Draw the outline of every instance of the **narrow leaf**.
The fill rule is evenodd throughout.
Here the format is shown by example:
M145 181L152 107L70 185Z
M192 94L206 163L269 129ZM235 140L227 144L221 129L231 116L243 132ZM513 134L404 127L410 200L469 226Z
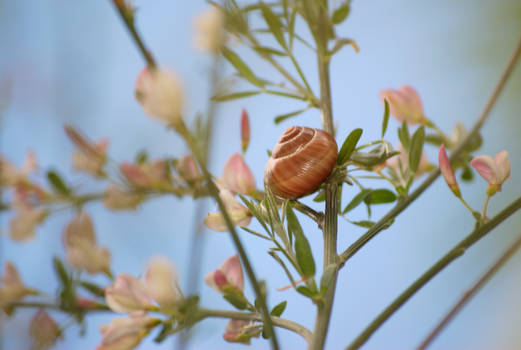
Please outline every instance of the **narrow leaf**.
M51 170L47 172L47 178L49 182L53 188L56 193L66 196L69 196L71 193L71 191L64 182L60 176L56 171Z
M282 29L282 25L278 17L271 11L270 7L266 6L265 4L261 3L261 8L262 14L271 32L282 48L286 49L287 48Z
M287 303L287 301L284 301L278 304L271 310L270 315L278 317L280 317L284 311L286 307Z
M282 57L284 57L288 55L286 53L279 50L274 49L269 47L260 46L253 47L253 49L259 53L263 54L274 55Z
M409 152L409 169L415 174L418 169L422 154L425 136L425 131L423 126L416 130L412 137Z
M390 113L389 104L387 100L388 99L384 99L384 114L382 124L382 129L381 138L383 139L387 129Z
M312 298L314 295L314 294L308 287L304 286L298 286L296 290L301 294L308 297Z
M345 163L349 158L356 147L356 145L360 138L362 134L363 130L358 128L352 131L346 138L339 152L337 160L337 164L341 165Z
M315 264L311 249L308 241L303 232L299 222L292 209L288 206L287 214L287 218L288 226L293 233L295 237L295 250L298 264L302 271L305 276L314 276L315 272Z
M269 235L272 235L271 231L268 228L265 222L265 218L264 217L257 209L254 203L251 202L241 195L239 195L239 196L243 202L258 221Z
M212 97L212 101L222 102L227 101L245 98L257 95L261 93L261 91L243 91L245 92L240 92L223 95L217 95Z
M404 120L401 127L401 128L398 129L398 136L401 143L405 150L409 150L410 138L407 124Z
M365 200L366 197L370 194L372 190L370 189L363 189L349 202L342 212L342 215L344 215L356 207Z
M323 294L327 289L337 270L337 268L336 264L329 264L324 271L321 278L320 285L320 290Z
M350 221L350 223L351 223L358 226L366 228L371 228L375 223L375 222L368 220L364 220L360 221Z
M233 294L226 294L223 296L225 300L226 300L236 308L240 310L243 310L247 308L247 304L245 301Z
M314 202L324 202L325 200L325 191L321 190L313 199Z
M347 1L334 11L331 19L334 25L335 24L336 25L341 23L346 19L349 14L350 10L349 2Z
M69 276L65 267L63 263L58 257L54 256L52 261L54 270L62 286L65 286L69 284Z
M223 46L222 50L223 56L233 65L240 75L244 77L248 81L252 84L263 89L266 84L254 75L254 74L248 66L236 53L229 49Z
M285 120L298 115L308 110L311 107L306 107L306 108L292 112L285 114L277 116L274 120L275 124L278 124Z
M377 190L372 190L370 194L366 197L364 201L369 204L376 204L391 203L395 201L397 197L395 193L387 189L375 189Z

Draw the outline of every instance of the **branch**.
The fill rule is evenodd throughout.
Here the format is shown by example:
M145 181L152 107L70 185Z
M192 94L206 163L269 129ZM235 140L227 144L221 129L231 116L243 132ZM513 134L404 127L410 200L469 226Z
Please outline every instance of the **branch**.
M464 293L458 301L438 324L421 343L417 350L424 350L459 312L471 299L504 265L521 247L521 235L508 248L501 256L471 288Z
M351 257L361 248L381 231L385 228L387 224L404 210L415 200L437 179L440 174L439 168L436 168L418 188L405 199L392 208L389 212L340 255L340 268L344 265L347 260ZM521 54L521 39L520 39L510 58L508 63L486 104L478 119L469 133L455 149L452 153L450 157L451 162L458 158L463 152L470 142L477 134L487 119L500 94L503 90L508 79L511 75L516 64Z
M430 268L413 283L401 294L383 311L370 323L367 327L346 349L351 350L357 349L364 344L375 331L407 301L421 288L448 265L453 261L464 254L466 250L514 213L521 208L521 197L513 202L487 223L476 229L456 245Z
M8 304L9 307L18 308L42 308L55 310L64 312L65 313L71 313L68 311L62 309L59 305L51 303L41 302L14 302ZM80 306L76 306L80 309L84 311L90 311L113 312L107 305L97 303L96 307L82 308Z
M198 311L202 313L202 319L211 317L218 318L225 318L243 320L263 321L263 316L257 313L248 313L232 311L209 309L201 309ZM285 319L279 317L271 316L272 321L275 326L289 330L294 332L300 335L309 343L312 337L312 332L302 325L293 321Z

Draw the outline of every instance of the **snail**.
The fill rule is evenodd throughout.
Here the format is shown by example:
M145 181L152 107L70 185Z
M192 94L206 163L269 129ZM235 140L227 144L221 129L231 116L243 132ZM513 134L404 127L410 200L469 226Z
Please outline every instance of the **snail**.
M275 196L285 199L295 199L311 193L329 176L335 165L338 151L338 147L333 136L322 130L297 126L292 126L284 131L274 148L265 170L264 181Z

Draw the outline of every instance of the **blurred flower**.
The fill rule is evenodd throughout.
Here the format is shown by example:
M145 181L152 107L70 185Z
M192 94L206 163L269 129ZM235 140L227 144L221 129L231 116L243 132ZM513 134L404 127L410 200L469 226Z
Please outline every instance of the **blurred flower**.
M73 167L77 170L96 176L103 176L104 174L103 169L107 159L106 155L109 142L106 140L102 140L96 143L93 143L76 130L67 124L64 128L67 135L71 141L75 144L77 151L73 153L72 159Z
M107 209L114 210L133 210L137 209L138 205L143 201L143 196L138 194L129 192L122 190L119 186L115 185L109 185L106 189L104 194L103 203Z
M152 259L149 263L145 276L145 284L152 298L163 308L170 310L174 309L178 301L182 298L182 294L178 285L177 278L177 274L174 267L166 257L159 256Z
M380 97L382 101L387 100L389 104L390 112L393 116L401 122L405 120L409 124L425 124L427 121L423 113L423 108L421 98L415 89L409 86L404 85L398 90L388 89L380 91Z
M442 144L439 149L438 157L440 170L447 184L453 193L458 197L462 196L461 195L458 184L449 160L444 145Z
M243 108L241 115L241 122L240 127L241 125L240 131L241 129L241 144L242 152L245 153L248 147L250 140L250 126L249 117L247 111Z
M250 344L252 337L259 337L261 330L261 325L255 325L253 321L247 320L238 320L232 319L227 323L226 327L226 331L223 335L224 340L231 342Z
M171 71L164 69L152 69L146 66L138 75L135 87L136 97L146 113L151 116L167 124L171 124L175 126L182 122L183 90L179 78Z
M96 240L93 223L89 215L85 212L81 212L73 219L69 223L65 228L62 235L63 243L65 247L68 263L75 268L79 270L85 270L87 273L92 274L103 272L110 276L110 266L111 256L110 252L107 248L98 246Z
M225 18L223 12L215 6L210 6L195 19L194 23L196 31L195 40L195 47L202 51L209 52L209 53L218 54L225 41L225 29L224 31Z
M137 278L127 274L119 274L113 284L106 288L105 295L106 302L111 310L124 313L132 313L138 311L145 311L153 307L150 294L148 291L146 286Z
M76 299L76 305L80 308L84 310L93 310L97 309L101 306L103 306L103 304L101 304L94 300L86 298L81 297Z
M27 184L29 175L37 170L38 166L34 152L28 151L24 164L20 170L15 167L9 160L2 155L0 155L0 187L9 187L19 185Z
M233 224L241 226L247 226L250 224L252 215L247 208L239 203L231 192L227 190L220 190L220 196L223 202ZM213 213L208 213L204 220L205 225L212 230L220 232L227 232L228 228L225 222L224 218L220 212L211 212Z
M127 350L134 349L140 342L150 331L153 328L161 322L159 319L150 317L143 315L134 315L134 316L118 318L113 319L110 324L101 326L100 331L102 334L102 341L96 348L96 350Z
M244 288L244 280L242 268L238 255L233 255L222 263L218 269L206 275L204 279L209 286L218 292L225 294L232 292L242 292Z
M192 182L198 180L201 176L201 175L198 169L195 161L192 155L189 154L182 157L177 161L176 166L177 171L184 180L188 182Z
M25 286L14 264L9 261L5 261L4 266L3 275L0 279L1 284L0 289L0 308L4 308L8 307L10 303L20 300L25 296L31 294L36 294L35 291Z
M219 180L219 184L226 189L236 193L245 194L253 194L256 190L256 186L253 174L245 162L242 156L238 153L234 153L227 161L224 166L223 173Z
M493 158L488 155L483 155L475 157L470 164L488 183L487 193L489 196L494 194L498 191L501 191L502 184L510 178L510 163L507 151L501 151Z
M400 154L393 157L387 160L387 166L393 170L398 176L401 181L406 181L403 178L404 173L408 170L409 158L408 152L404 149L401 144L397 147ZM419 177L431 169L432 167L424 151L421 156L417 171L414 175L414 179L415 178Z
M34 207L30 202L24 200L24 197L19 196L17 192L15 192L15 196L12 202L12 208L16 211L16 216L12 217L9 222L9 234L10 238L16 241L26 241L34 238L36 226L42 222L48 214L44 209Z
M125 162L120 165L120 170L128 181L134 186L139 187L160 187L169 186L170 184L167 164L165 160L159 160L149 163L136 164Z
M57 339L60 337L61 333L60 329L56 323L49 315L44 309L39 309L33 317L30 323L29 329L29 333L32 339L32 343L31 350L43 350L51 348L55 344Z

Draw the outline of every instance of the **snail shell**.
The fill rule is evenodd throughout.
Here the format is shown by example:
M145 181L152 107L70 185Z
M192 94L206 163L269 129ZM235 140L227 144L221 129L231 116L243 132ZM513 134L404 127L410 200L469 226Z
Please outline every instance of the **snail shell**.
M333 136L322 130L297 126L292 126L284 131L274 148L271 156L265 168L264 182L271 190L275 196L286 199L295 199L311 193L328 177L335 165L337 157L338 147Z

